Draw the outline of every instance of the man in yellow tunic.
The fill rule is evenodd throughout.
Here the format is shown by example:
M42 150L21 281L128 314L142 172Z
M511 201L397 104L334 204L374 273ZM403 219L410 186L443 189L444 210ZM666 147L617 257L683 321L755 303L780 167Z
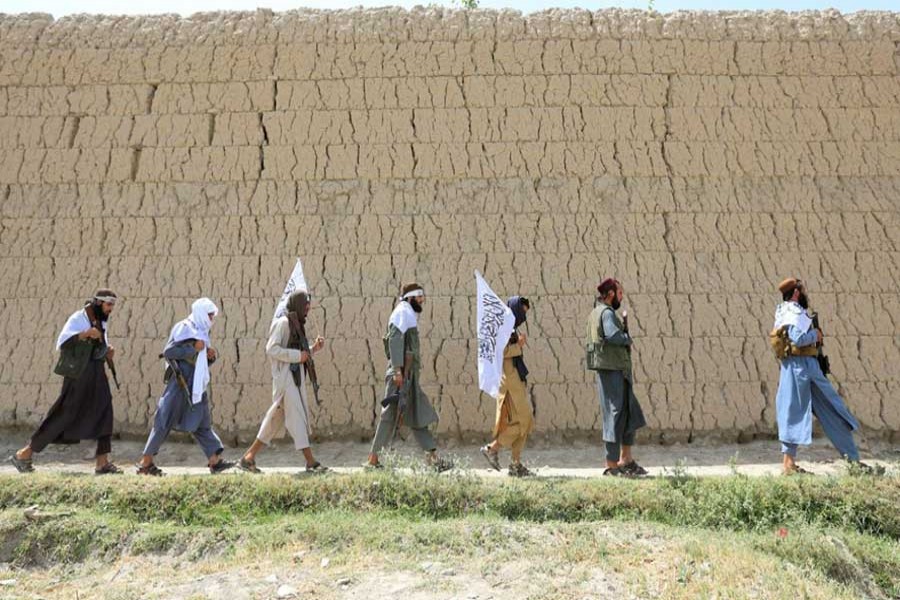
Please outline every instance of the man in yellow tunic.
M526 297L514 296L507 303L515 318L515 329L504 351L503 372L497 397L497 406L494 426L492 431L493 442L481 448L481 452L494 470L500 471L499 452L501 448L511 448L511 462L508 469L508 475L515 477L522 477L534 475L521 463L521 454L528 436L533 429L533 409L527 397L526 383L528 371L523 359L523 349L526 344L527 338L525 332L518 332L518 327L525 322L530 303Z

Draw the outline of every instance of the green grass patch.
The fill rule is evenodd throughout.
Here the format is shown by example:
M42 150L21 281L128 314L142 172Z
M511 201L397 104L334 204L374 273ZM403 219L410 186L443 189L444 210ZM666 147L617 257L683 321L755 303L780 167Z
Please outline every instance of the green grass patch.
M427 519L444 519L476 515L495 516L514 521L541 522L587 522L611 519L645 521L675 526L765 533L779 527L815 526L833 528L895 540L900 539L900 477L747 478L743 477L610 480L539 479L524 481L491 481L464 474L446 475L387 473L354 473L301 479L284 476L169 477L160 479L128 477L94 478L62 475L0 476L0 510L37 504L95 510L135 522L224 527L238 524L263 523L277 515L294 515L336 510L360 513L375 511Z

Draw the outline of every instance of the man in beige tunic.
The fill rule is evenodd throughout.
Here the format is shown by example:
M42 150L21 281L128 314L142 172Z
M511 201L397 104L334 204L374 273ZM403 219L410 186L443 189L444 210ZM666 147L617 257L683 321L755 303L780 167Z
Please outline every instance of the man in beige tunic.
M309 295L303 291L297 291L288 298L285 315L272 322L266 347L266 353L270 360L273 383L273 402L264 418L256 439L239 462L239 467L248 472L261 473L255 462L256 455L274 439L283 436L286 429L293 439L296 449L302 451L306 461L306 471L310 473L322 473L329 470L314 459L310 446L309 437L311 433L306 382L312 362L310 352L317 353L324 345L324 339L318 336L311 348L306 337L305 323L310 307ZM308 352L302 348L310 348Z
M526 320L526 314L530 307L529 299L514 295L507 303L515 318L515 329L504 351L503 372L497 397L497 405L495 421L492 432L493 441L480 449L491 467L500 472L499 453L500 449L506 447L511 449L511 462L508 469L508 475L515 477L526 477L534 474L521 463L521 454L528 436L533 429L533 409L527 397L526 382L528 371L523 359L523 349L526 343L526 334L517 330Z

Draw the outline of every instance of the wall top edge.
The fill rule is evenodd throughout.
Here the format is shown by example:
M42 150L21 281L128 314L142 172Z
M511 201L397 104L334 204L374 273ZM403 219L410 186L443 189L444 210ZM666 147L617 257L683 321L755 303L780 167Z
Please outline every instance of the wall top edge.
M822 41L900 41L900 12L867 11L845 14L835 10L791 12L779 11L678 11L665 14L631 9L553 9L527 14L514 10L464 10L432 6L407 9L393 7L334 10L301 9L282 12L260 9L254 11L197 13L187 17L171 14L141 16L71 15L55 19L46 13L0 14L0 52L4 46L89 47L114 47L163 45L246 44L400 42L507 40L526 39L543 40L560 39L583 40L610 39L637 40Z

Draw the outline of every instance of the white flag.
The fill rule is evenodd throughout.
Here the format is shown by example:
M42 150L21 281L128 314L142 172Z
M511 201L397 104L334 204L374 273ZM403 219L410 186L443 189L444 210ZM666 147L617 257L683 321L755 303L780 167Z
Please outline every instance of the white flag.
M286 314L286 306L289 296L296 291L304 291L309 292L302 268L301 260L298 258L294 268L286 285L283 293L276 307L273 317L273 322Z
M514 330L515 318L510 308L494 293L478 271L475 271L477 294L477 322L479 386L482 391L494 397L498 395L502 372L503 354L510 337Z

